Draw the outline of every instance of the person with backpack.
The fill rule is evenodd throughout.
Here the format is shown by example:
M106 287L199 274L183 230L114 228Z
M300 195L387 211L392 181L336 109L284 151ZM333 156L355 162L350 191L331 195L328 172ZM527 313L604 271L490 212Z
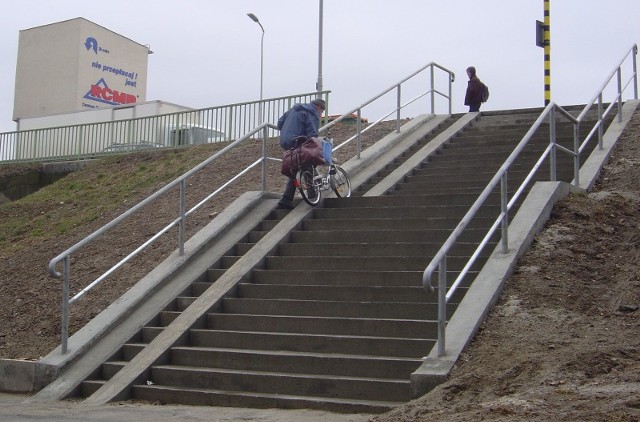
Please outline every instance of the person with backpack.
M306 138L317 137L318 133L320 117L326 106L325 101L321 99L314 99L310 103L296 104L279 118L277 125L280 132L280 146L285 151L295 147L295 138L301 136L305 136ZM292 209L295 191L294 178L290 177L287 183L281 199L278 204L278 208L283 209Z
M482 103L488 99L488 89L484 83L477 77L475 67L471 66L465 69L469 79L465 97L464 105L469 106L469 112L478 112Z

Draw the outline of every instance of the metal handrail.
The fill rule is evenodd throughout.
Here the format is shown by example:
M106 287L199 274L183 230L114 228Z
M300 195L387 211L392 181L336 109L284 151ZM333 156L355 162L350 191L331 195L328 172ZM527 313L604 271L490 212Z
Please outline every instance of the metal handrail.
M579 185L580 154L597 131L599 137L598 144L602 150L603 122L616 104L618 111L618 119L622 120L622 94L632 80L634 84L634 99L638 99L636 58L638 45L634 45L614 69L594 97L584 108L577 118L560 106L552 102L548 104L500 168L424 270L422 280L423 288L432 294L435 289L431 282L434 271L438 270L438 333L437 350L438 356L444 356L446 352L446 305L500 225L502 253L508 253L508 214L546 158L550 157L550 180L556 181L556 166L555 155L557 150L572 155L574 159L574 185ZM447 285L446 262L448 253L479 210L496 186L501 183L501 211L483 239L448 290ZM537 130L541 127L545 120L549 120L550 130L550 144L543 152L523 182L516 191L511 200L508 199L507 180L508 170L528 144ZM556 113L559 113L570 121L574 128L574 151L556 143ZM598 104L598 120L583 142L579 143L579 129L587 113L597 100ZM606 110L602 111L602 94L616 74L617 76L617 95ZM621 82L621 68L631 53L633 68L629 81L623 86Z
M430 62L411 74L355 108L343 114L336 119L330 122L319 129L320 133L327 131L332 127L346 118L355 114L357 115L357 127L356 134L335 147L334 150L338 150L347 144L355 140L356 142L356 157L360 158L361 149L360 138L363 132L371 129L385 119L395 113L396 115L396 132L400 132L400 120L401 110L407 106L430 94L430 110L433 115L435 112L435 98L436 94L448 100L448 113L452 114L452 84L455 79L455 73L436 63ZM396 92L396 107L391 111L362 130L360 124L363 109L377 100L395 90ZM430 82L428 90L419 94L411 100L402 103L402 85L428 69L430 70ZM434 73L437 68L448 75L448 94L445 94L435 89Z
M63 277L62 341L62 354L67 352L69 306L123 265L174 227L179 226L179 242L178 249L181 257L184 253L184 229L186 218L232 183L251 169L262 163L266 168L266 143L269 138L268 129L277 129L277 126L268 123L264 123L219 151L206 160L182 175L89 235L51 260L48 267L51 275L56 278ZM180 187L179 204L180 215L145 242L72 297L69 299L69 265L71 255L95 240L144 207L148 205L176 187ZM230 150L243 143L262 130L263 156L242 170L219 188L187 211L185 209L185 196L186 180L216 160ZM63 265L63 272L59 273L55 268L61 261ZM263 178L263 188L265 183Z
M116 218L52 259L49 264L49 271L52 276L57 278L62 276L63 280L61 338L62 355L68 352L68 334L69 306L76 301L143 250L158 239L170 229L178 226L179 230L178 249L180 255L184 255L184 228L187 217L248 171L262 163L262 191L266 190L266 161L281 161L280 158L267 156L267 141L271 132L278 129L273 124L263 123L248 132L243 136L225 147L200 164L168 184ZM103 235L142 208L176 187L180 188L179 203L179 216L124 258L72 297L69 299L70 256ZM449 113L451 113L451 83L454 79L453 73L434 63L430 63L419 70L363 104L319 129L322 133L354 112L358 114L357 134L334 148L339 149L354 139L358 139L357 154L356 158L360 159L360 135L381 122L384 118L396 113L396 126L399 131L400 119L400 112L403 108L430 93L432 98L430 111L434 113L434 93L441 95L433 86L433 72L436 68L446 71L449 76L449 95L444 97L449 98ZM228 151L234 148L262 131L262 156L255 161L194 206L189 210L185 210L185 200L186 180L202 169L216 160ZM360 126L361 110L394 89L398 90L397 101L392 111L379 120L363 129ZM404 83L426 69L431 69L431 84L430 89L401 105L400 87ZM55 268L62 262L62 273L58 272ZM290 103L288 108L294 105Z

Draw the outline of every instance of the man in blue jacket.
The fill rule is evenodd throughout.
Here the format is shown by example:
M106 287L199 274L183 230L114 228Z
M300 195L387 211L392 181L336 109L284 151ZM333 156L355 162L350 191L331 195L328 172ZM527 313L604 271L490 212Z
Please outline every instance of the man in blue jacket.
M280 139L280 144L283 150L288 150L295 146L294 139L299 136L304 136L308 138L318 136L319 122L321 114L326 108L325 101L321 99L314 99L310 103L300 104L296 104L279 118L277 126L281 132ZM291 209L295 206L292 203L295 192L294 178L290 177L287 183L282 197L278 204L278 208Z

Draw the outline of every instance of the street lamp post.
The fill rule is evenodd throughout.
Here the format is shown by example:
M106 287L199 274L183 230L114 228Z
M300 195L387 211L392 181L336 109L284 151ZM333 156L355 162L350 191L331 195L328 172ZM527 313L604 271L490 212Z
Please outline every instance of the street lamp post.
M264 37L265 33L264 28L256 15L252 13L248 13L247 16L251 18L255 22L259 25L262 31L261 42L260 70L260 98L259 115L259 124L263 124L263 68L264 46Z
M316 89L318 93L318 98L323 89L322 72L322 61L323 39L323 0L319 0L319 33L318 56L318 77L316 85Z

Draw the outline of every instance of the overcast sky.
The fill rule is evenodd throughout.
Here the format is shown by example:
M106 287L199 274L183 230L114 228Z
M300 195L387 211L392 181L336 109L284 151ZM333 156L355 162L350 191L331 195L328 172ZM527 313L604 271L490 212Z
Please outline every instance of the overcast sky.
M257 15L265 29L264 48L264 98L314 91L318 75L318 42L319 0L112 0L100 2L81 0L20 0L7 2L0 17L0 132L16 130L12 120L16 61L19 31L64 20L82 17L142 44L149 44L154 53L149 58L146 100L161 100L195 108L200 108L259 99L260 88L260 27L247 16L248 11ZM535 46L535 20L543 20L543 0L324 0L323 87L331 92L331 114L349 111L424 65L435 62L455 72L453 112L467 111L462 102L467 81L465 70L468 65L476 66L479 76L491 89L491 97L484 110L542 106L544 102L543 49ZM551 0L551 48L552 99L562 105L587 103L631 46L640 40L640 0ZM57 70L51 68L52 84Z

